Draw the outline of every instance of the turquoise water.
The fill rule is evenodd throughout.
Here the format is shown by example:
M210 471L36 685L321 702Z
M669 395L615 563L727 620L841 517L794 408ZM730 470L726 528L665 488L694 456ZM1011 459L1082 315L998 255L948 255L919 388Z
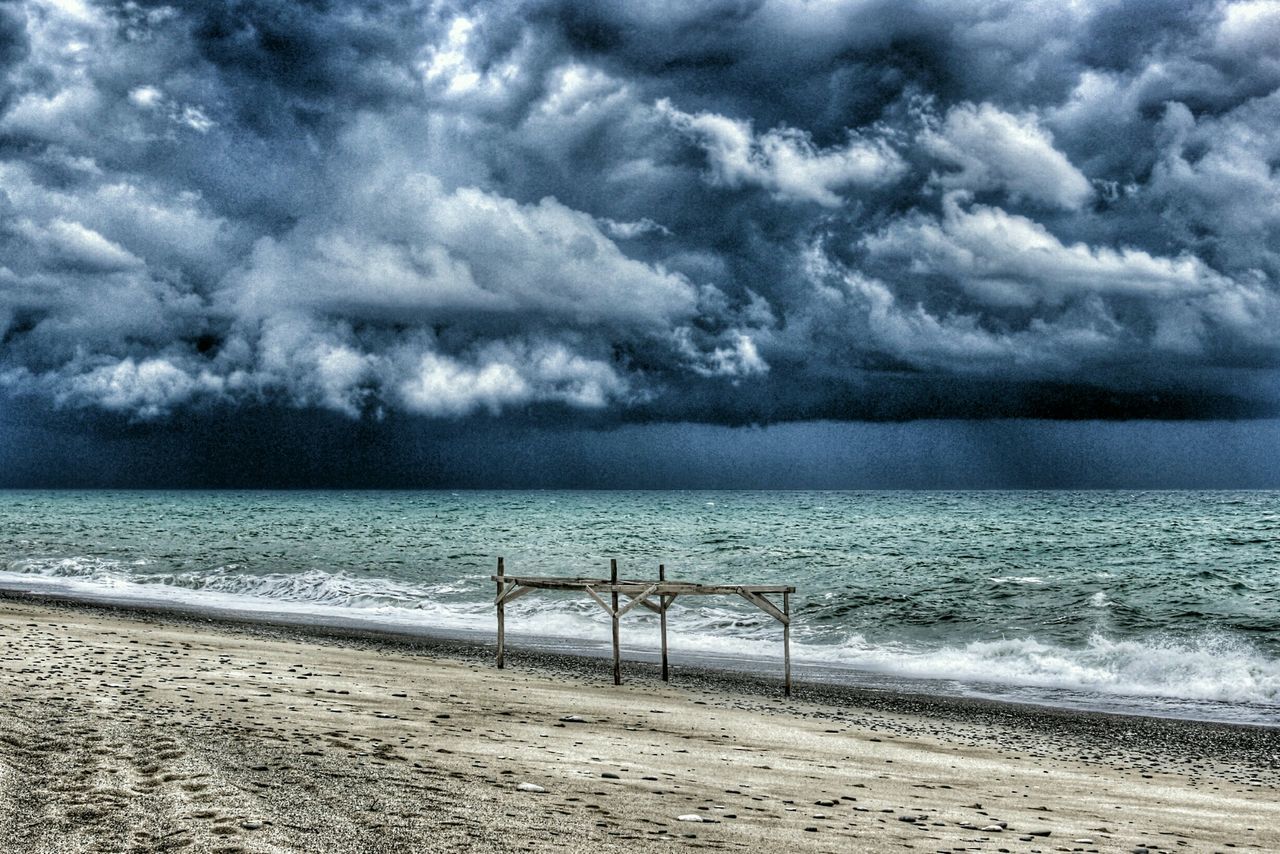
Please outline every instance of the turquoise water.
M660 561L673 579L795 584L793 656L820 678L843 678L1042 702L1280 724L1280 492L0 492L0 586L99 599L164 602L206 609L283 613L318 621L358 621L427 632L493 632L492 574L497 555L505 556L509 574L608 574L608 558L618 558L624 577L654 577ZM677 653L776 669L778 626L743 602L683 599L671 610L672 647ZM608 642L606 617L590 599L564 594L526 596L508 608L512 640ZM624 640L640 654L656 645L652 616L638 609L624 620Z

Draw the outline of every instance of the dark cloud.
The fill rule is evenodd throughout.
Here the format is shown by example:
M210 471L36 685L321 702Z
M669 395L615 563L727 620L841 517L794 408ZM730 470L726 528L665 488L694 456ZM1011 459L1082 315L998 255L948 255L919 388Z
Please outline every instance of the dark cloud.
M1254 418L1280 412L1280 6L1265 1L1047 4L726 2L706 4L483 2L469 4L224 2L176 5L36 0L0 4L0 382L7 402L153 425L239 412L256 425L306 412L370 425L493 417L604 425L671 420L728 424L908 418Z
M389 415L384 421L354 420L337 413L240 406L234 409L187 409L162 422L90 415L84 410L0 412L0 487L217 488L596 488L721 489L773 487L815 489L954 488L1275 488L1280 482L1280 421L1002 421L812 422L745 428L683 423L640 425L563 424L522 416L464 422Z

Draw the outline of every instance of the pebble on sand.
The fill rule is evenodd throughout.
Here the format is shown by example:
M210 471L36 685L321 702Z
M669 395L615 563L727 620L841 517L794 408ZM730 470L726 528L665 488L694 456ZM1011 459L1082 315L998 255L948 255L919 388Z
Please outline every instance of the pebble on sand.
M525 782L517 785L516 788L518 791L534 793L542 793L546 791L545 787L531 783Z
M692 814L685 814L677 816L677 821L690 822L703 822L704 818L700 815L690 813Z

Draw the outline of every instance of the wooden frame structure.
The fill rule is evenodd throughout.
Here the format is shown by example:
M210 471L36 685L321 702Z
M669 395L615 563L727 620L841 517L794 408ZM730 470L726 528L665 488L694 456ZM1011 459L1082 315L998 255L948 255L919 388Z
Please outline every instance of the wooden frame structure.
M504 668L505 634L505 604L535 590L579 590L587 593L610 615L612 624L613 680L615 685L621 684L620 618L638 605L660 615L661 637L661 673L663 681L669 681L667 634L667 611L678 596L701 595L738 595L781 623L783 628L784 673L784 695L790 696L791 688L789 599L797 588L787 585L737 585L705 584L666 580L665 565L659 564L657 580L619 579L616 559L610 561L610 578L516 576L506 575L503 557L497 559L497 573L491 577L497 588L495 601L497 621L497 668ZM767 594L782 594L781 608L767 598ZM610 595L609 603L601 596L605 591ZM627 597L625 604L619 605L619 596Z

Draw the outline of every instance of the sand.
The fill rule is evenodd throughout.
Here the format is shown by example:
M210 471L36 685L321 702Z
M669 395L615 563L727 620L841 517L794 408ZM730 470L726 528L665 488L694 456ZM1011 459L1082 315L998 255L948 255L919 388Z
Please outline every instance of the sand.
M25 852L102 851L754 851L1280 851L1280 730L1192 724L804 687L784 702L773 683L678 669L670 687L655 679L651 668L630 666L623 687L609 685L607 664L509 653L507 670L494 670L485 650L441 642L333 636L297 629L200 621L178 615L112 611L14 598L0 600L0 850Z

